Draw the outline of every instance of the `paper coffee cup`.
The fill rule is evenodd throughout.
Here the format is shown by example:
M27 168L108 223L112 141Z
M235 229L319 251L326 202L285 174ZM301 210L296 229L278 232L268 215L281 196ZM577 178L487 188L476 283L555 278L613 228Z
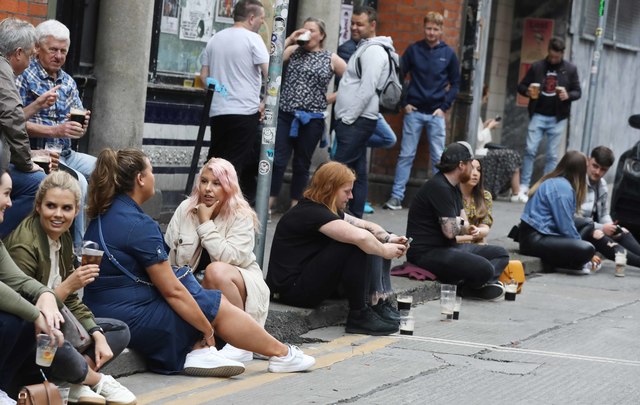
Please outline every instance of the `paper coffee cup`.
M538 99L540 91L540 83L531 83L529 86L529 95L531 99Z
M307 44L309 42L311 33L310 31L306 31L299 36L298 35L297 41L296 41L299 46L303 46Z

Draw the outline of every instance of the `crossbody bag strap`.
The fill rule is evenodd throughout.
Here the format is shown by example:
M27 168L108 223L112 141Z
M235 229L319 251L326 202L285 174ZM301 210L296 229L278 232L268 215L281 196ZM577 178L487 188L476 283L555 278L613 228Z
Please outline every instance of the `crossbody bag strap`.
M104 240L103 235L101 221L101 214L98 217L98 222L99 238L105 253L110 262L120 270L127 276L131 279L137 283L146 284L144 285L153 286L151 282L141 279L132 273L119 263L115 257L111 254Z

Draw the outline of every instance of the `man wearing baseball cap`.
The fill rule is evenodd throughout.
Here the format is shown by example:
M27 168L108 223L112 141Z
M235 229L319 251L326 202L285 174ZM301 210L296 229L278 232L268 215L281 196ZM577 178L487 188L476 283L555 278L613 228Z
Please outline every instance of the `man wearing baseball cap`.
M447 146L444 150L438 165L439 172L423 185L416 195L410 206L407 225L407 236L414 238L410 248L407 252L407 257L410 262L433 273L440 282L463 285L459 290L464 297L493 301L501 299L504 295L504 286L497 280L509 261L509 254L504 248L497 246L470 244L456 244L456 235L475 235L479 230L474 226L469 224L464 210L462 196L457 184L467 181L471 176L473 155L471 146L465 142L457 142Z

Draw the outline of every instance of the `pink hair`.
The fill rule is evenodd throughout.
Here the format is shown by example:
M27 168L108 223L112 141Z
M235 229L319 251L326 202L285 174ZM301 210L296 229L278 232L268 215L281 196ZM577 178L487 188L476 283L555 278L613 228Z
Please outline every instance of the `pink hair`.
M189 212L193 214L193 210L200 202L199 180L204 171L208 169L219 181L226 195L226 200L220 210L220 214L224 220L233 216L248 217L252 219L254 224L254 229L257 231L260 227L257 216L244 197L241 192L236 171L232 164L225 159L213 157L205 164L196 177L191 195L189 197Z

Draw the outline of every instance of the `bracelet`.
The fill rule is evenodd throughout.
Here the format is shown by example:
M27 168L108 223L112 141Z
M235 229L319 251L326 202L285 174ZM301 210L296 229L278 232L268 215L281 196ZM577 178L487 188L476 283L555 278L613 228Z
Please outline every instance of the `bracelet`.
M206 341L213 338L215 333L214 329L212 329L211 335L208 337L204 337L204 334L203 337L203 341L207 342Z

